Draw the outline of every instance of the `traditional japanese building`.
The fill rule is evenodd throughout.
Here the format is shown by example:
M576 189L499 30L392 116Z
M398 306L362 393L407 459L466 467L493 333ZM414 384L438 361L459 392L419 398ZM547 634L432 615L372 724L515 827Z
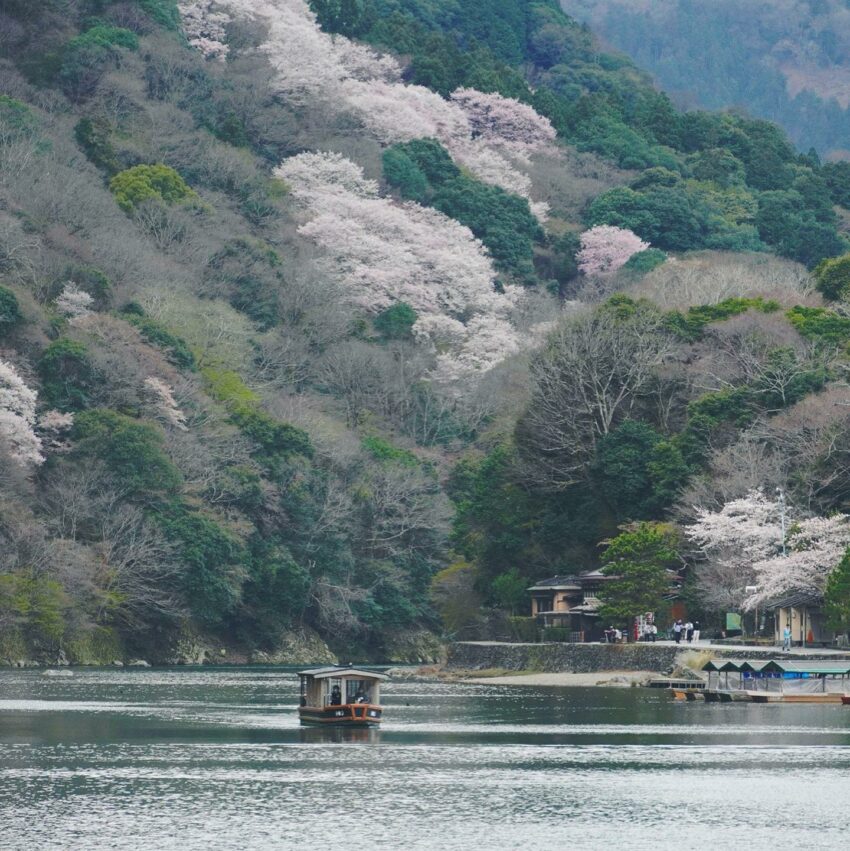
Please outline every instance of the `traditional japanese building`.
M600 588L614 578L603 574L596 569L573 575L559 575L540 581L528 589L532 599L532 616L536 618L541 629L552 628L563 629L569 633L567 640L577 642L602 640L605 626L599 623L601 602L597 596Z

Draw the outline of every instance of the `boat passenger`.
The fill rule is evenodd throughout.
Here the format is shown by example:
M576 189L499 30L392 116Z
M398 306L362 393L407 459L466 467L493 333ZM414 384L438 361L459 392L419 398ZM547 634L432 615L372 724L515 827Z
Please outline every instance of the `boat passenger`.
M342 697L340 688L338 685L334 685L331 692L330 705L341 705L342 701Z
M368 693L364 689L362 685L358 689L354 698L354 702L358 704L364 703L368 703L369 701Z

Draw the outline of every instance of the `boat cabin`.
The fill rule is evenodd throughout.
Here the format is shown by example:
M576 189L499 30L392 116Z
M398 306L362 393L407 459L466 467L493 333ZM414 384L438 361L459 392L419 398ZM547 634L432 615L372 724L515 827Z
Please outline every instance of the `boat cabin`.
M373 726L381 722L383 710L380 704L380 684L388 678L385 674L349 666L330 666L300 671L298 675L300 679L300 700L299 713L302 724L338 724L348 726Z

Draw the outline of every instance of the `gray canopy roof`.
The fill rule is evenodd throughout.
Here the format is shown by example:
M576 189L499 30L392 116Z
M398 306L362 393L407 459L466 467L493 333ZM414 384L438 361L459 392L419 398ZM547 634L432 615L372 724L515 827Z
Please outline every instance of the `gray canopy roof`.
M386 680L390 678L386 675L378 672L346 666L328 666L305 670L297 672L299 676L308 676L315 679L338 678L371 679L374 680Z

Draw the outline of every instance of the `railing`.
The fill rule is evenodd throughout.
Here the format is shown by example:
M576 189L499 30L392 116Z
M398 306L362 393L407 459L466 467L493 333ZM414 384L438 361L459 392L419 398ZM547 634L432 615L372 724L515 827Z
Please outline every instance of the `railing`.
M540 632L540 641L545 642L572 643L584 643L584 631L573 631L559 627L545 627Z

